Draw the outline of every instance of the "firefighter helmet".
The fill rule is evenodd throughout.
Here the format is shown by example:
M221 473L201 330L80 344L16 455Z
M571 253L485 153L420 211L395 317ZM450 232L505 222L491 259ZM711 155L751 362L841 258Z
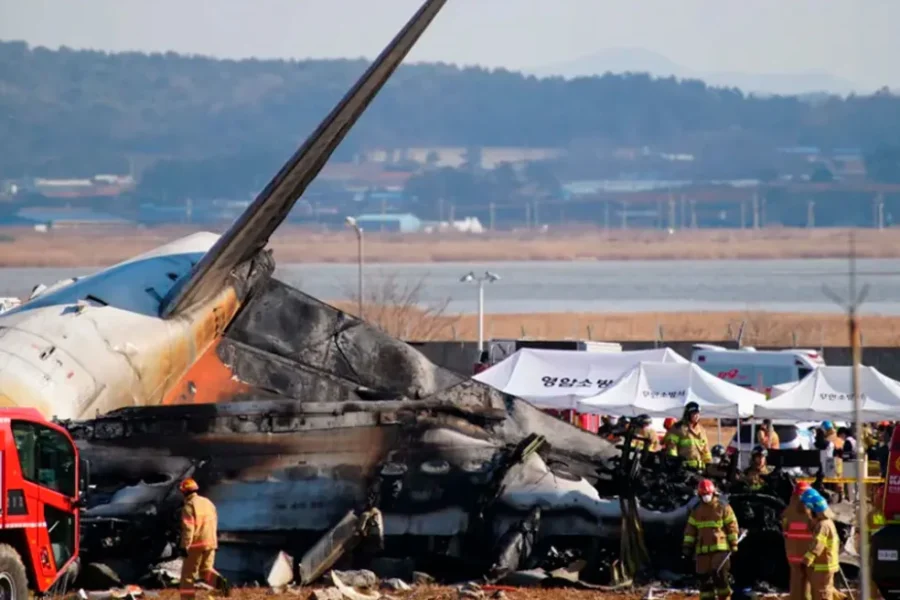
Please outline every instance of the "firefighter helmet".
M642 414L635 417L632 422L636 426L641 427L645 427L651 425L652 421L651 417L647 414Z
M687 414L700 413L700 407L698 403L694 401L691 401L686 404L684 409L684 413Z
M752 451L751 456L757 456L767 457L768 453L767 449L760 445L756 445Z
M809 482L805 481L800 481L795 484L794 490L794 495L799 496L803 494L807 490L811 487Z
M702 496L706 495L715 494L715 485L710 479L704 479L699 482L697 490L698 495Z
M184 494L195 492L199 491L199 486L193 478L187 478L181 482L179 489Z

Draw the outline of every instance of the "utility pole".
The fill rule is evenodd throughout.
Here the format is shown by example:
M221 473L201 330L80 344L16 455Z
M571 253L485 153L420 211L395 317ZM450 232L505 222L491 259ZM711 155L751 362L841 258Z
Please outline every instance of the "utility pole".
M495 205L492 201L489 205L489 230L494 232L495 226Z
M533 201L532 216L532 220L535 228L540 228L539 214L538 210L539 202L536 198Z
M354 229L357 237L358 254L357 258L358 268L358 280L357 284L358 304L358 318L362 321L364 317L363 280L363 229L359 225L355 218L348 216L345 220L346 224Z
M525 203L525 223L526 229L531 229L531 203L527 201Z
M621 218L621 229L626 231L627 227L627 216L628 218L627 202L623 200L620 204Z
M746 202L743 198L740 203L740 226L741 230L744 230L746 226Z
M690 210L691 225L690 225L692 229L698 229L697 223L696 204L696 200L692 198L689 200Z
M854 399L857 454L857 486L858 490L857 529L860 533L859 540L859 571L860 593L862 599L871 598L870 557L867 514L868 510L868 503L865 478L867 474L862 467L863 462L859 458L862 454L859 449L863 436L862 401L860 385L861 341L858 310L868 291L868 285L864 285L857 294L855 236L851 230L850 237L850 249L849 300L845 302L825 285L823 291L846 310L852 355L852 394Z
M808 200L807 207L807 219L806 228L815 228L815 200Z
M759 200L758 192L754 192L752 199L752 215L753 229L757 230L760 226Z
M470 272L460 278L460 282L465 283L472 282L476 282L478 287L478 351L480 355L483 350L484 344L484 284L496 282L501 279L499 275L485 270L484 275L476 277L473 272Z
M673 231L676 229L676 224L675 219L676 215L675 210L675 202L674 198L671 193L668 200L668 225L670 230Z

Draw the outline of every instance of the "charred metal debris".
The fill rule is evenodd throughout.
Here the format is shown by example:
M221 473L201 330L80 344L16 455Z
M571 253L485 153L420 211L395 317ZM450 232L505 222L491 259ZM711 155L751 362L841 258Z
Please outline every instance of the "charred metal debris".
M369 568L381 576L411 579L413 570L427 572L443 580L532 581L539 585L621 585L662 580L690 585L690 569L675 558L699 476L646 451L631 451L629 435L617 446L540 411L529 404L435 366L413 348L356 319L272 278L256 281L242 309L216 348L217 357L243 388L216 404L192 404L124 409L86 421L64 423L91 464L94 492L83 514L82 540L84 573L114 586L150 579L159 564L173 558L181 499L177 483L192 475L218 507L220 543L216 567L234 582L266 582L269 576L262 567L281 555L301 557L289 567L293 581L308 585L334 568ZM776 471L763 493L742 491L733 469L717 479L743 527L751 532L735 559L734 575L740 585L786 585L787 562L774 559L783 549L779 520L791 489L790 478Z

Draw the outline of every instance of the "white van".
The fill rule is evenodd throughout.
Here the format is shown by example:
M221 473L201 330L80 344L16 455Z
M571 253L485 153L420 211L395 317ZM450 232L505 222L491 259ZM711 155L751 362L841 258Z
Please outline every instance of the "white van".
M765 351L759 351L751 347L731 350L718 346L706 344L696 344L693 349L691 360L704 370L722 379L743 387L751 388L770 395L772 386L801 380L814 369L826 365L818 351L806 349L792 349Z

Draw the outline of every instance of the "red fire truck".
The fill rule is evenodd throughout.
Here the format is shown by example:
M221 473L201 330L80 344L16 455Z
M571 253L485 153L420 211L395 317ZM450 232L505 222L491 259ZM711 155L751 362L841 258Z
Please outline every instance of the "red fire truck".
M74 581L79 569L79 508L83 505L88 473L87 465L80 462L77 448L66 430L44 419L35 408L1 408L0 413L0 597L11 600L26 600L30 589L38 593L61 593Z

